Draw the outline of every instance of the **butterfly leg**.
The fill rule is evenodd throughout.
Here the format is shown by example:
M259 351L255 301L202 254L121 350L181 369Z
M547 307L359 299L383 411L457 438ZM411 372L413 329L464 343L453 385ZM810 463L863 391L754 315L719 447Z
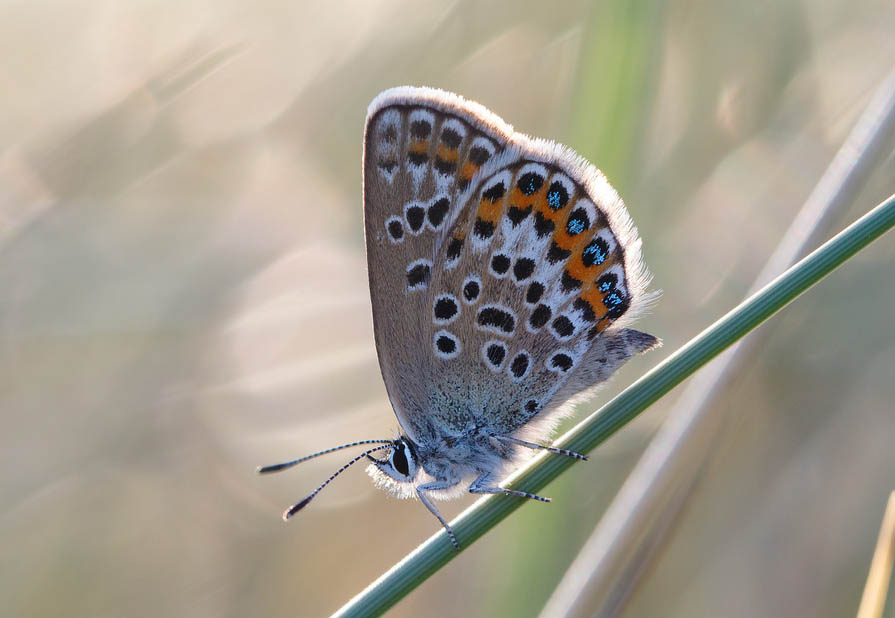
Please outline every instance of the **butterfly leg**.
M426 507L439 521L446 531L452 544L457 551L461 549L456 539L452 529L428 497L424 492L429 491L435 491L448 489L456 485L456 482L444 481L435 481L433 482L421 485L416 488L418 498Z
M498 440L533 449L545 450L551 453L572 457L581 460L586 461L588 460L588 456L573 451L525 441L505 435L493 435L492 437Z
M468 488L469 492L475 494L501 494L512 495L548 503L552 501L550 498L544 497L526 492L504 488L496 485L492 485L494 482L489 473L484 473L473 481Z

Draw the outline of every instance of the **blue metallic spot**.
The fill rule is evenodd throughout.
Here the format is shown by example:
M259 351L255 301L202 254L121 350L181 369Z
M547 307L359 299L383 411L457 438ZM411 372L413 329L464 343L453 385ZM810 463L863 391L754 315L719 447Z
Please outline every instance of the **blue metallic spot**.
M609 281L605 281L598 286L598 287L600 291L605 292L609 290L612 286L611 282Z
M569 221L567 225L567 232L571 235L576 235L581 233L585 228L584 222L579 219L575 219Z
M603 263L608 255L602 249L599 244L595 242L593 242L584 249L583 254L589 261L591 265L599 265Z
M561 207L561 197L558 191L551 191L547 196L547 200L550 207L555 210Z
M622 303L623 299L615 292L613 292L606 297L603 301L606 306L611 308L616 306Z

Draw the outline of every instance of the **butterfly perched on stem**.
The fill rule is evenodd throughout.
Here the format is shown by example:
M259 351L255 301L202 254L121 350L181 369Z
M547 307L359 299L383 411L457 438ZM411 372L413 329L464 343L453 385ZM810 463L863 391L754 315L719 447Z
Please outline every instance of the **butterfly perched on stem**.
M623 203L601 172L563 145L522 135L484 107L453 94L431 88L401 87L383 91L369 106L364 137L364 220L376 348L388 395L403 433L398 439L366 440L336 447L293 461L259 469L270 473L345 447L369 446L283 515L288 518L309 503L329 482L357 461L370 460L368 471L378 484L400 497L417 497L439 519L455 548L460 544L431 499L455 497L465 492L509 494L547 502L547 498L500 487L500 479L536 448L583 459L583 455L543 445L573 398L586 396L634 355L659 345L657 337L625 327L653 297L644 292L649 279L640 257L640 241Z

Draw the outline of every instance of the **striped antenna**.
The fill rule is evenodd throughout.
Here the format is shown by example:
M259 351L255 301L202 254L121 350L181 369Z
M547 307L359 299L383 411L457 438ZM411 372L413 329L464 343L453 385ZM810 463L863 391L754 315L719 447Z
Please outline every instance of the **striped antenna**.
M392 443L394 440L363 440L334 447L306 456L291 461L265 466L260 466L255 470L260 474L266 474L281 471L303 462L326 454L344 449L362 445Z
M340 474L360 460L366 457L370 457L371 453L393 447L390 440L388 444L384 444L365 451L352 459L333 474L310 494L305 498L288 509L284 512L283 517L284 521L287 520L304 507L324 488Z

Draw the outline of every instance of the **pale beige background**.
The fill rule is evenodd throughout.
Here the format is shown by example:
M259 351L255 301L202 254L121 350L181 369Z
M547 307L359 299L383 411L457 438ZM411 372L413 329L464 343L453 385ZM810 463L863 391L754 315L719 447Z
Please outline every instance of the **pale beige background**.
M383 88L404 83L436 85L479 99L521 130L569 143L605 170L629 204L663 299L640 326L664 338L666 348L629 364L585 414L736 304L895 58L895 5L888 1L599 3L435 2L60 1L0 3L0 616L315 616L330 613L436 529L436 523L418 503L399 503L374 490L360 469L348 473L287 526L278 515L344 461L342 456L320 459L277 477L258 478L253 467L355 439L389 436L397 429L379 376L373 344L362 241L360 169L361 139L366 104ZM862 253L768 324L773 339L723 398L734 419L668 546L627 608L627 616L842 616L855 611L887 494L895 484L895 328L895 243L891 234ZM673 393L545 491L555 503L527 505L401 603L392 616L535 616L675 398ZM895 190L895 164L890 154L838 228ZM444 506L452 516L472 500Z

